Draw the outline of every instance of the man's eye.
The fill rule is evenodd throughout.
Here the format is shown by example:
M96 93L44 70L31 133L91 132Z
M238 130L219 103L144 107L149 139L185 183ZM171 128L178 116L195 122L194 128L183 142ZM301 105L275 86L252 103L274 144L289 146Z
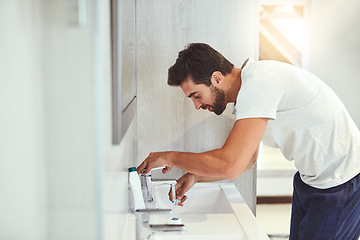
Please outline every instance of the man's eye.
M193 97L196 99L198 99L202 96L198 95Z

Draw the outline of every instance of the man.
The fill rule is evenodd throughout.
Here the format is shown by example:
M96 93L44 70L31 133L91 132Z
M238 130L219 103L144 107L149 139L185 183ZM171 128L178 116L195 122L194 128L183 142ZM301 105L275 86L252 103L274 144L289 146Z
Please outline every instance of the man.
M273 147L279 147L286 158L294 161L298 171L294 177L294 187L291 222L290 239L358 239L360 231L360 132L336 94L318 78L310 73L291 65L274 61L245 62L241 68L237 68L218 52L206 44L193 43L180 52L174 65L169 69L168 84L172 86L179 86L188 98L192 99L196 109L206 109L218 115L224 111L227 103L235 103L236 121L225 143L222 148L202 153L178 152L173 151L151 153L138 167L137 171L147 173L154 167L165 166L163 173L169 172L174 165L189 172L179 179L176 185L176 197L183 202L187 199L185 194L196 182L213 181L224 179L235 179L243 172L253 167L257 158L260 140Z

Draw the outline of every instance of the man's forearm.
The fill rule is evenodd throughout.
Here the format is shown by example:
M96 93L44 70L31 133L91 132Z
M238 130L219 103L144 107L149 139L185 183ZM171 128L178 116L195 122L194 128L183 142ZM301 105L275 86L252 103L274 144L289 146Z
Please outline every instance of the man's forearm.
M225 178L219 177L212 177L206 176L208 177L204 176L197 176L197 182L213 182L218 181L225 180Z
M194 174L199 176L206 177L213 178L221 180L226 179L230 179L233 178L228 175L229 171L235 167L239 168L237 170L242 172L245 171L248 166L248 161L238 162L234 162L237 160L228 156L220 149L216 149L211 151L201 153L181 152L170 152L170 158L173 164L179 168L183 170ZM243 171L240 170L243 169Z
M221 159L214 157L213 154L209 153L202 153L180 152L172 152L171 157L171 162L173 162L175 166L185 171L190 172L196 175L201 176L210 176L216 174L212 169L216 169L216 167L221 161ZM214 149L212 152L215 151Z
M231 162L223 157L225 154L219 149L214 150L202 153L178 152L172 152L172 160L175 166L185 171L190 172L196 175L200 178L198 182L208 182L229 179L226 175L228 167L233 167ZM243 172L254 167L257 159L259 149L257 149L252 157L250 161L243 161L241 168L243 168ZM235 165L239 166L239 163Z

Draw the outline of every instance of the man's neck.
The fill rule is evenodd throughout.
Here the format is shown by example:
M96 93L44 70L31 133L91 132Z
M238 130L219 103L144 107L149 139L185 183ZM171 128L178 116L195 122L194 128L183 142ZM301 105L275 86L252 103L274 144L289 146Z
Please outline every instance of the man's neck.
M237 98L238 93L241 87L241 68L238 68L234 67L230 74L229 73L226 77L228 78L229 83L229 87L227 91L226 98L227 103L235 102Z

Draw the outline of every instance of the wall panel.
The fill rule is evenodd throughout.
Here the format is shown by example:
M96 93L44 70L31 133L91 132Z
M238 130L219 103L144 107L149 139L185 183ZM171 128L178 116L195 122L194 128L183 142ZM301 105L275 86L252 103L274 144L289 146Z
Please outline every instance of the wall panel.
M219 51L239 68L247 57L256 57L256 41L255 2L250 0L242 1L233 0L229 1L210 0L199 0L195 1L185 0L163 0L157 1L137 0L137 57L138 129L138 164L152 151L174 150L200 152L217 148L222 146L231 129L234 122L234 117L231 113L233 108L229 105L227 111L219 117L206 111L196 111L191 100L186 98L180 88L167 86L167 72L169 67L174 64L178 53L190 42L204 42L209 44ZM236 182L253 211L255 208L254 202L255 190L254 179L255 169L236 180ZM184 173L174 168L170 173L164 176L160 173L153 173L158 178L178 178Z

